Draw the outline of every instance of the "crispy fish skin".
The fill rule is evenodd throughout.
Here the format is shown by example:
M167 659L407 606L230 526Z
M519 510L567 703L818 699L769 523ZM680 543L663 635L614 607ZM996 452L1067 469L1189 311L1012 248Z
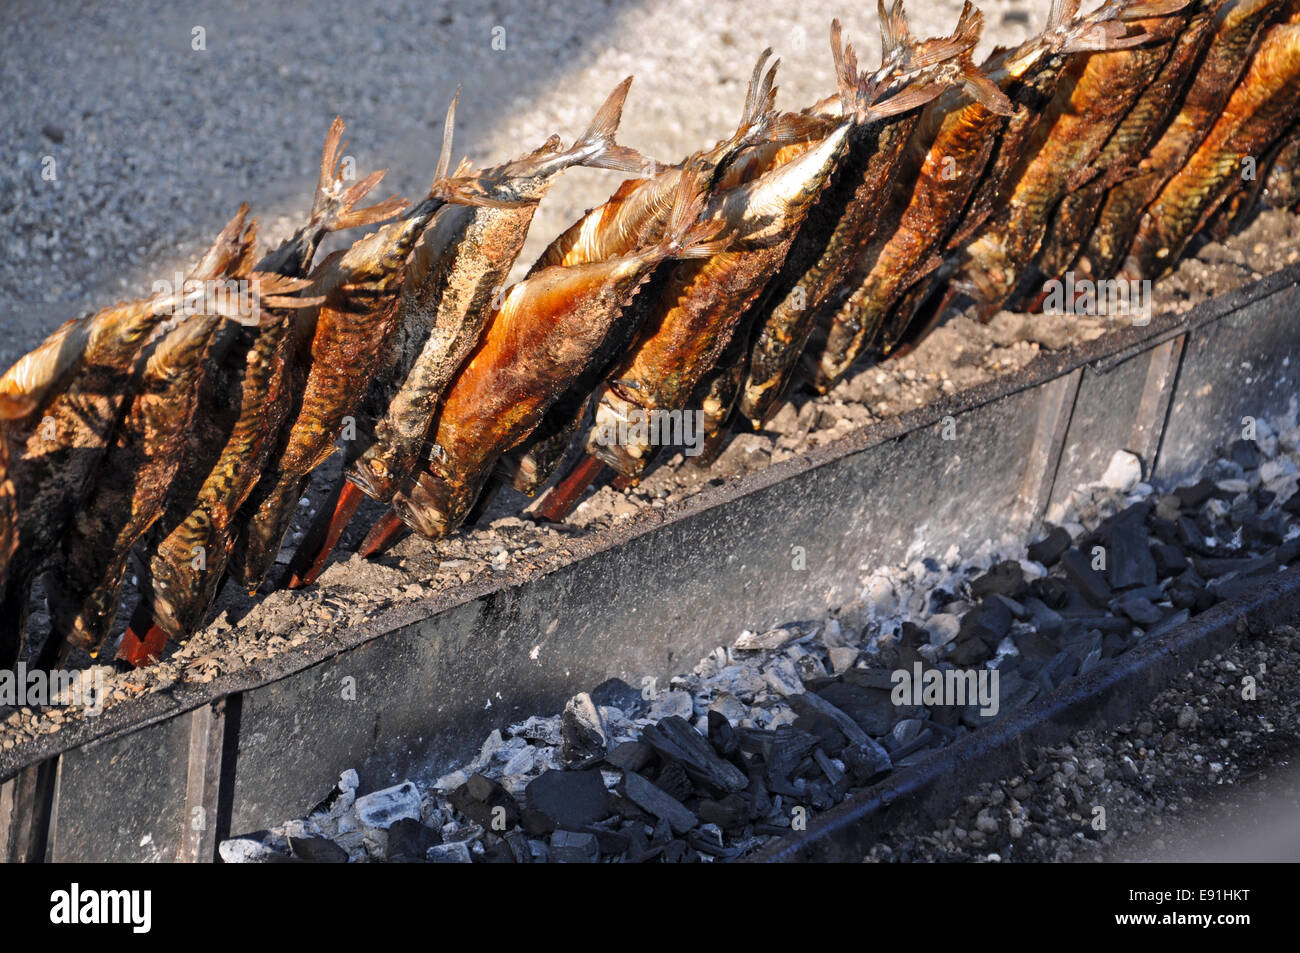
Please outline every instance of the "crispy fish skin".
M18 507L18 548L10 563L0 615L0 668L12 667L21 651L26 625L29 591L34 578L57 558L67 525L92 488L92 480L118 421L138 367L138 355L155 329L172 315L176 308L204 293L194 285L218 277L237 237L232 220L180 289L166 289L147 299L117 304L55 332L53 348L39 348L35 362L24 359L7 374L1 392L21 396L26 388L40 397L32 413L9 427L10 446L21 450L9 467Z
M480 338L492 304L522 248L538 204L556 177L571 166L586 166L652 174L658 167L634 151L616 144L614 140L631 80L628 76L607 99L586 131L570 149L562 150L554 136L545 146L516 160L477 174L483 191L503 203L503 207L444 206L417 247L403 287L399 326L411 339L389 363L394 369L375 383L368 398L369 412L362 412L357 458L347 471L349 479L371 498L387 503L418 466L440 396Z
M1227 103L1224 112L1188 162L1170 179L1144 214L1121 274L1131 278L1156 278L1170 271L1189 241L1214 213L1235 185L1240 184L1244 158L1259 159L1300 115L1300 23L1286 23L1268 29L1246 73Z
M1006 96L1005 108L991 108L991 104L967 92L951 91L928 106L912 142L921 144L925 151L915 170L904 169L898 180L906 182L894 232L876 239L877 248L867 253L873 264L867 278L843 305L840 321L860 326L863 343L875 340L879 328L881 348L891 350L904 333L916 305L903 297L937 268L977 189L1009 123L1019 123L1019 135L1028 130L1033 112L1025 103L1025 90L1032 89L1036 98L1057 81L1068 53L1097 26L1091 18L1074 21L1075 5L1054 5L1053 16L1064 19L1049 22L1043 33L1013 50L997 53L980 67ZM841 373L857 356L860 346L846 352L838 363Z
M672 256L714 255L716 226L699 220L703 202L698 175L684 179L666 238L644 249L603 261L544 269L515 285L490 320L482 341L447 393L439 416L431 460L413 484L394 498L394 509L405 523L426 538L438 539L455 529L465 519L499 457L538 425L549 406L588 363L627 305L658 264Z
M740 409L745 416L760 423L769 415L789 383L806 345L818 355L828 347L827 337L852 332L845 327L834 332L818 328L862 277L861 252L875 234L908 141L919 119L920 108L950 85L984 82L968 58L982 31L983 15L967 4L952 37L918 43L909 34L900 3L888 13L879 2L885 60L873 76L858 76L852 47L842 47L838 21L832 27L832 41L842 109L856 120L845 153L815 207L811 210L775 280L758 322Z
M711 258L674 264L645 321L645 332L612 373L598 400L594 425L587 443L587 451L630 478L636 478L648 463L653 449L638 431L625 442L618 440L619 423L651 411L682 411L699 381L715 364L750 305L759 297L773 272L779 268L805 215L815 202L842 152L852 124L845 122L797 158L751 182L713 196L707 216L722 222L733 239L728 250Z
M1175 14L1135 21L1135 26L1152 36L1152 41L1136 48L1090 54L1073 82L1062 82L1049 122L1045 119L1040 132L1041 144L1020 171L1007 206L993 216L979 235L965 248L963 286L977 302L981 316L991 316L1011 295L1041 248L1054 210L1067 192L1082 185L1090 173L1090 165L1120 121L1137 99L1148 80L1168 58L1173 38L1187 18Z
M1144 211L1156 197L1166 182L1183 166L1219 117L1256 47L1265 25L1278 11L1276 0L1244 0L1227 9L1174 117L1140 163L1137 175L1112 187L1107 194L1097 222L1088 239L1081 261L1093 278L1112 278L1123 262Z

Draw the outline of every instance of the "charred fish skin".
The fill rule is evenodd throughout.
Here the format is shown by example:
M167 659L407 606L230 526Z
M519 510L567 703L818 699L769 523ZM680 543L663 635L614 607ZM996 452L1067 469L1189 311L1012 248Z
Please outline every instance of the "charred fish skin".
M1074 177L1084 174L1124 115L1128 112L1147 82L1168 57L1173 39L1187 18L1181 13L1134 20L1132 25L1151 38L1145 44L1127 49L1094 53L1062 85L1039 133L1040 143L1019 171L1008 203L965 249L963 288L976 302L980 318L988 318L1009 299L1041 249L1053 211L1069 189L1079 184Z
M118 304L84 319L84 326L72 334L67 325L55 332L56 353L43 352L49 363L64 365L58 385L44 387L42 399L20 427L10 427L10 449L19 448L17 459L11 459L10 474L18 504L16 527L19 545L10 563L0 615L0 668L12 667L22 649L31 583L58 556L65 529L91 489L91 482L118 421L138 367L138 356L151 334L177 310L204 296L204 284L219 276L238 233L235 228L246 209L242 209L179 289L169 287L150 298ZM21 393L23 383L15 379L33 368L16 366L6 377L5 393ZM68 356L66 348L78 334L83 342L74 356Z
M372 387L371 413L364 413L359 457L347 472L350 480L372 498L386 503L417 467L441 394L480 338L494 296L498 294L522 248L538 204L557 176L570 167L581 166L654 174L658 165L614 140L632 78L628 77L611 93L587 129L569 150L561 150L557 138L527 156L478 174L478 180L485 193L505 204L501 207L450 205L441 210L415 252L403 290L401 324L415 327L409 358L398 360L388 386Z
M811 210L778 276L764 314L759 316L740 411L758 427L770 414L789 384L805 349L820 355L827 347L829 334L817 329L841 303L837 298L860 280L861 252L874 235L921 108L950 85L978 81L968 56L982 33L983 15L967 4L952 37L918 43L911 37L900 2L887 12L879 0L884 60L874 76L858 76L852 47L842 47L838 21L832 26L832 46L843 109L857 120L845 153L816 206Z
M923 144L924 154L914 176L906 169L899 179L908 183L896 231L876 241L880 248L868 254L874 265L865 280L844 305L842 321L860 326L864 343L879 337L879 347L888 354L905 334L920 300L928 289L927 277L939 267L955 233L967 217L981 183L990 191L999 174L985 175L1000 143L1026 134L1035 110L1025 102L1031 90L1037 102L1056 84L1068 54L1081 42L1093 42L1091 35L1097 25L1093 18L1076 19L1076 4L1055 4L1045 31L1015 49L996 54L980 66L1005 97L991 102L970 94L951 91L928 106L914 139ZM1009 141L1002 158L1015 152ZM844 357L851 363L860 347ZM1008 124L1019 124L1018 131L1008 132ZM938 126L932 135L925 131L926 126Z
M549 267L515 285L490 320L482 341L447 393L438 421L431 460L411 486L394 497L394 507L401 520L425 538L438 539L455 529L465 518L500 456L538 426L547 409L585 367L657 264L671 257L715 254L717 225L699 221L704 200L699 172L684 178L665 239L625 256L579 265Z
M0 394L0 591L3 591L9 563L17 544L16 524L17 506L15 490L8 473L9 461L8 441L4 424L9 421L20 419L30 413L33 405L30 401Z
M1213 0L1189 7L1190 16L1163 66L1116 128L1092 164L1094 178L1063 198L1038 258L1038 269L1049 279L1061 279L1084 251L1084 245L1099 219L1100 210L1112 184L1131 178L1174 114L1190 79L1214 35L1215 21L1226 0Z
M1268 29L1245 75L1232 94L1221 117L1183 168L1169 180L1144 215L1121 274L1137 278L1156 278L1170 271L1185 247L1241 179L1243 159L1259 160L1272 143L1276 142L1300 114L1300 24L1291 22Z
M1094 278L1111 278L1117 273L1129 249L1144 210L1154 201L1161 188L1186 162L1222 112L1270 19L1277 15L1277 0L1242 0L1226 10L1186 92L1177 114L1140 163L1137 176L1113 186L1107 194L1097 223L1089 237L1081 261Z
M721 222L731 237L730 248L711 258L675 263L646 321L646 331L619 365L597 399L595 424L588 438L587 452L631 479L639 477L653 453L643 428L627 428L627 421L659 411L682 411L702 377L714 366L736 328L787 255L799 227L825 185L846 144L851 124L844 121L823 139L793 159L749 182L712 197L708 217Z

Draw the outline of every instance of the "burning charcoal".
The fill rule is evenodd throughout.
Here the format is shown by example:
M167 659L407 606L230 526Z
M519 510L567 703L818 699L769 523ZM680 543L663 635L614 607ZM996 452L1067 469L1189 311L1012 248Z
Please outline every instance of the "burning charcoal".
M649 702L639 691L618 678L610 678L600 684L589 693L591 699L596 706L617 708L630 718L642 717L649 710Z
M552 860L561 863L595 863L599 861L600 852L598 841L595 835L588 833L580 833L557 829L551 836L549 844Z
M744 826L749 818L749 807L745 799L740 794L730 794L720 800L704 799L698 804L697 813L702 823L716 825L724 830L733 830Z
M641 771L653 758L654 753L650 746L640 741L629 741L618 744L606 757L606 763L623 770Z
M652 815L668 823L676 833L686 833L698 824L697 816L681 803L636 772L624 772L623 791L625 796Z
M733 642L733 649L737 651L775 651L802 637L803 633L802 629L794 626L786 626L768 630L762 633L757 633L746 630Z
M648 716L656 720L676 716L684 719L693 717L693 700L689 692L678 690L661 692L655 699L651 706Z
M346 850L327 838L321 837L289 837L290 848L294 856L305 861L315 863L346 863L350 860ZM390 848L389 859L393 859Z
M738 742L730 721L720 712L712 709L707 713L708 737L714 748L723 758L729 757L737 751Z
M1067 604L1070 592L1069 588L1059 579L1052 577L1044 577L1033 580L1030 586L1030 592L1049 608L1059 609Z
M1046 566L1052 566L1070 546L1071 538L1068 532L1062 526L1053 528L1044 538L1030 545L1027 552L1028 559Z
M463 785L452 792L449 797L452 804L459 812L474 823L491 830L503 830L515 827L520 821L520 810L516 801L502 785L479 774L475 774Z
M453 843L440 844L430 847L425 858L432 863L472 863L472 856L468 844L463 841L451 842Z
M388 859L393 862L425 862L430 848L442 843L443 839L440 831L424 825L414 819L404 818L394 823L388 830Z
M1156 566L1157 576L1162 579L1177 575L1185 570L1189 564L1187 558L1178 547L1162 543L1157 543L1152 546L1151 551Z
M1255 441L1251 440L1238 439L1229 447L1228 456L1245 470L1257 469L1261 462L1261 456L1258 446Z
M568 771L548 770L529 783L524 791L528 807L549 819L555 828L581 830L603 819L610 814L606 801L606 790L599 771L591 770Z
M733 765L718 756L704 737L682 718L672 717L645 728L642 734L642 740L656 750L661 756L680 762L694 781L722 792L743 791L748 784L745 775Z
M1116 609L1138 624L1145 626L1157 623L1163 616L1163 612L1152 603L1149 599L1128 595L1117 600Z
M1070 549L1062 556L1061 563L1068 578L1088 601L1097 606L1103 607L1107 605L1111 597L1111 590L1101 573L1092 568L1090 559L1076 549Z
M988 571L974 580L969 587L974 598L981 598L995 593L1017 599L1025 594L1027 587L1022 570L1018 562L1009 560L994 564Z
M562 713L562 733L561 760L568 765L604 756L606 749L609 729L589 694L579 693L568 700Z
M399 819L408 818L419 820L421 799L418 791L413 783L409 781L357 798L355 806L360 821L366 827L386 830Z
M1123 589L1154 584L1157 580L1157 567L1149 547L1149 536L1144 523L1146 513L1150 507L1134 506L1125 511L1113 522L1110 532L1110 551L1109 574L1111 588Z

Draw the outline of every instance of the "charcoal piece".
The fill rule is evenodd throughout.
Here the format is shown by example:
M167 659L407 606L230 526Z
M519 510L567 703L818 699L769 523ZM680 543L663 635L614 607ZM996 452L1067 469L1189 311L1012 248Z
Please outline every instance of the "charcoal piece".
M867 733L855 719L822 696L815 692L806 692L801 695L788 700L797 714L815 713L831 719L844 735L850 744L860 745L870 740Z
M822 748L828 753L833 755L839 752L847 742L844 735L834 721L827 716L814 712L809 712L801 715L792 723L794 728L816 736Z
M1286 565L1287 566L1294 564L1300 556L1300 535L1281 544L1273 554L1276 562L1280 566Z
M1092 567L1090 558L1077 550L1071 548L1061 558L1061 564L1068 579L1087 600L1096 606L1103 607L1107 605L1111 597L1111 590L1104 576Z
M1190 617L1190 613L1188 609L1183 609L1171 615L1147 632L1147 638L1157 638L1164 635L1168 632L1186 622Z
M708 739L721 757L728 758L738 750L738 740L732 726L726 717L719 711L710 710L707 715L708 733Z
M532 863L534 860L528 836L522 830L515 830L506 833L503 838L510 851L515 863Z
M1220 600L1230 599L1236 596L1254 589L1261 585L1263 581L1258 575L1243 575L1230 574L1211 581L1207 587L1208 592Z
M1145 511L1130 507L1111 527L1110 540L1109 581L1112 588L1123 589L1154 584L1158 578L1156 562L1149 549L1149 536L1144 521Z
M949 658L954 664L964 667L972 666L992 658L993 648L981 638L973 636L953 645L949 653Z
M901 626L899 638L900 644L914 649L929 643L928 634L925 629L909 621L904 621Z
M724 860L732 860L741 855L743 851L735 847L726 847L716 842L716 840L705 835L698 830L692 832L687 836L686 840L690 847L702 854L707 854L713 857Z
M1300 490L1291 496L1281 507L1282 511L1291 515L1300 516Z
M1258 446L1254 440L1237 439L1229 448L1228 453L1229 458L1246 470L1257 469L1262 461Z
M617 708L630 718L642 717L649 711L650 703L640 691L618 678L610 678L600 684L589 693L591 699L596 705Z
M995 564L986 572L972 581L970 587L972 595L976 598L983 598L994 593L1018 599L1025 594L1027 587L1023 571L1018 562L1011 560L1006 560Z
M836 785L844 778L844 773L836 766L828 755L820 747L813 751L813 758L831 786Z
M1142 597L1126 596L1116 601L1116 608L1131 620L1143 626L1152 625L1160 621L1164 613L1148 599Z
M609 731L590 694L580 693L567 700L562 715L561 742L561 761L570 765L605 756Z
M805 797L808 803L819 812L828 810L836 804L835 800L831 794L830 787L825 781L815 781L808 785Z
M982 639L990 648L995 648L997 644L1008 632L1013 620L1012 612L1005 603L993 597L962 617L957 641L963 641L970 638Z
M1177 524L1179 542L1184 549L1196 554L1213 557L1216 551L1206 544L1207 534L1197 525L1196 521L1185 516L1179 519Z
M514 828L520 821L520 809L512 795L498 782L487 778L480 774L476 774L450 793L449 799L456 810L473 822L487 829L500 830ZM504 821L505 828L499 826Z
M571 830L581 830L609 816L605 787L600 772L595 770L565 771L551 769L544 772L530 782L525 789L525 799L528 807L550 819L555 827Z
M1068 652L1061 652L1046 664L1040 671L1038 677L1044 688L1050 691L1061 685L1071 677L1077 669L1079 660Z
M751 769L749 773L749 784L745 793L749 806L749 816L751 820L765 815L770 812L772 805L763 770Z
M640 771L654 759L654 751L649 745L642 741L627 741L619 744L606 756L605 761L612 766L625 770Z
M893 688L893 674L891 669L881 667L853 668L845 673L837 680L864 688L882 690L888 692ZM830 680L826 683L808 686L826 697L823 691L824 685L834 680Z
M660 846L666 845L673 840L673 833L672 826L666 818L656 818L650 838L650 843Z
M891 760L896 764L902 759L933 744L939 736L932 728L926 727L912 738L904 743L900 744L890 752Z
M700 801L697 807L697 813L702 823L716 825L724 830L734 830L742 827L749 821L749 805L745 798L739 794L730 794L718 800L706 799Z
M557 830L551 836L549 844L552 860L561 863L595 863L599 861L600 853L599 843L596 836L590 833L582 833L565 830Z
M1259 575L1274 572L1277 567L1275 554L1269 553L1262 556L1233 558L1194 557L1192 561L1197 573L1207 580L1233 573L1243 577Z
M1156 518L1167 522L1176 521L1181 513L1182 502L1176 494L1163 494L1156 501L1155 512Z
M742 791L748 785L745 775L731 763L718 756L709 743L696 729L679 716L670 716L643 730L641 740L648 744L662 756L681 762L693 781L720 792Z
M1026 609L1029 622L1040 636L1050 639L1058 636L1063 626L1063 620L1061 614L1038 599L1032 597L1026 601Z
M842 753L842 759L857 783L866 784L892 769L892 760L884 748L873 740L868 739L868 743L863 745L848 745Z
M1110 633L1105 635L1103 640L1102 655L1103 658L1110 658L1121 653L1131 646L1128 636L1117 633Z
M1004 607L1009 611L1013 619L1023 621L1028 618L1029 613L1023 602L998 594L993 594L986 600L986 604L990 604L995 603ZM1026 595L1029 589L1026 586Z
M694 793L694 786L684 767L680 762L669 759L664 759L659 770L652 779L656 786L678 800L685 800Z
M767 746L764 754L766 769L765 777L769 787L775 791L774 785L791 777L799 764L817 744L817 739L813 736L789 726L783 726L775 730L762 733L767 736Z
M389 829L388 840L388 857L390 861L411 863L425 862L430 848L443 843L442 831L427 826L413 819L403 819L398 821Z
M1274 513L1269 515L1263 515L1255 514L1247 517L1242 523L1243 534L1247 544L1254 547L1273 547L1282 543L1287 531L1287 523L1281 514Z
M1202 479L1195 484L1178 488L1175 492L1184 509L1195 509L1218 492L1217 488L1213 482L1207 479Z
M679 801L636 772L624 772L624 778L622 783L624 795L653 816L670 825L673 831L680 834L689 831L699 823L697 816Z
M892 687L888 689L864 687L847 679L820 686L815 692L820 698L848 716L868 735L881 736L888 732L897 718L906 716L900 708L894 705L891 697Z
M555 830L557 826L555 819L540 811L525 807L521 812L521 826L526 833L533 837L542 837L547 836Z
M290 850L294 856L304 861L314 863L346 863L350 860L347 851L331 840L323 837L292 837L288 838ZM391 847L394 828L390 828L389 834L390 852L390 859L392 859ZM393 827L403 823L410 823L409 819L396 822Z
M664 846L662 857L664 863L673 864L683 863L687 861L688 846L683 840L673 840Z
M627 862L632 863L642 863L658 857L662 852L662 846L651 846L650 841L639 823L628 830L629 846L627 850Z
M1049 567L1057 562L1062 554L1070 547L1071 539L1069 532L1060 526L1053 528L1046 536L1029 546L1027 553L1028 558L1033 561Z
M1175 546L1164 543L1155 543L1150 550L1155 563L1158 578L1162 579L1177 575L1188 567L1189 562L1182 550Z
M1016 633L1012 638L1021 656L1040 665L1044 664L1056 655L1059 649L1053 640L1036 631ZM1057 630L1060 631L1059 620Z
M517 862L514 851L504 838L490 834L485 834L481 841L483 846L482 853L471 854L472 862L483 864L512 864Z
M1064 582L1054 577L1041 577L1033 581L1030 586L1030 593L1050 608L1058 610L1067 604L1071 590Z

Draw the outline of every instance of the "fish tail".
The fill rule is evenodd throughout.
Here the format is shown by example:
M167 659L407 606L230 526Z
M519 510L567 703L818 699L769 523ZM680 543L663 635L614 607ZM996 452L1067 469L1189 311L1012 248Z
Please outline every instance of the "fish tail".
M661 164L641 154L635 149L617 144L615 137L620 124L624 105L633 77L628 76L610 93L588 127L569 151L573 155L581 157L579 164L583 166L637 174L643 177L649 177L657 174L664 168Z
M312 232L327 233L376 223L392 217L404 209L408 204L395 195L375 205L361 209L354 208L385 176L386 169L372 173L354 185L343 189L342 151L347 143L341 138L345 127L341 117L336 117L330 126L322 152L322 157L309 228Z
M247 254L246 221L249 210L249 206L245 203L240 205L235 215L225 226L188 276L195 281L211 280L229 272L233 265ZM251 227L254 241L256 232L254 223Z
M878 21L881 34L882 56L886 61L895 56L902 54L904 50L914 42L901 0L894 0L890 7L886 8L884 0L877 0Z
M1126 23L1133 20L1163 17L1183 9L1190 0L1109 0L1092 13L1073 21L1073 25L1059 34L1062 38L1057 48L1066 53L1091 52L1126 49L1142 45L1154 39L1151 33L1141 29L1131 33ZM1049 30L1057 24L1049 20Z

